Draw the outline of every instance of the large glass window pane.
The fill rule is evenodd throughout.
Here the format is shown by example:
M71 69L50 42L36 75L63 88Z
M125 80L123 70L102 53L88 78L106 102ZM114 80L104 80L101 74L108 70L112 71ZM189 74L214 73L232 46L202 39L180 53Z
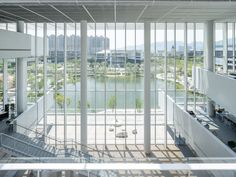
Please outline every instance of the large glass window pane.
M223 70L223 62L224 64L223 55L223 24L221 23L215 23L215 39L214 37L215 41L215 68L216 72L221 72L222 74Z
M184 24L182 23L177 23L176 26L176 102L182 105L183 105L184 99L183 100L184 94Z

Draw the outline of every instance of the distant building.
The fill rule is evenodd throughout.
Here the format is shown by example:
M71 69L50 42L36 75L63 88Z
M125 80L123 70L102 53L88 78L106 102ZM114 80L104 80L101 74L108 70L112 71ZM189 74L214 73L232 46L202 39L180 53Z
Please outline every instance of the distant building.
M55 57L57 53L57 62L59 63L64 61L64 36L62 35L57 36L57 45L55 45L55 35L51 35L48 38L49 47L48 45L49 50L49 53L48 60L52 62L55 62ZM95 36L89 36L88 39L88 59L89 61L94 60L96 55L96 51L100 51L105 49L108 50L110 45L110 41L109 38L106 38L102 36L98 36L94 37ZM67 37L67 44L66 48L67 52L67 59L74 59L76 56L79 57L81 52L80 51L80 43L81 37L79 36L72 35ZM55 53L55 48L58 51L56 52Z
M136 54L134 50L126 50L128 51L122 50L103 50L96 53L96 62L105 62L111 66L114 65L117 67L124 67L125 63L125 62L134 63L142 63L144 58L143 53L141 50L136 51Z

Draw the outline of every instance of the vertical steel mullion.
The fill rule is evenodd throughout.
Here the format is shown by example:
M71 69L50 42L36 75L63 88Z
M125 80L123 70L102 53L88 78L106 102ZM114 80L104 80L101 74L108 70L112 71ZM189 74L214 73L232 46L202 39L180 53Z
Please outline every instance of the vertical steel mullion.
M67 145L67 117L66 113L67 109L67 105L66 101L67 95L66 96L67 90L66 82L67 76L67 26L65 22L64 24L64 147L68 146Z
M193 53L194 51L193 55L193 59L194 73L194 77L193 75L194 81L194 111L196 114L196 23L194 23L193 31L194 33L193 39L194 38L193 46L194 44L193 49Z
M125 133L127 133L127 85L126 78L125 81ZM127 40L126 42L127 38L127 30L126 32L127 28L127 23L124 23L125 27L125 78L128 76L126 74L127 70L126 65L127 67L127 42L126 44ZM125 148L127 145L127 137L125 137Z
M97 90L97 82L96 84L97 78L97 70L96 67L94 71L95 71L94 75L95 73L95 102L94 100L95 104L95 144L97 144L97 140L96 136L97 132L97 111L96 107L97 109L96 104ZM97 59L96 55L97 49L97 32L96 34L97 30L97 25L95 22L95 65L97 68Z
M38 118L39 113L38 108L37 98L38 92L38 86L37 82L38 72L38 60L37 56L38 58L37 50L38 46L37 48L37 34L38 36L37 31L37 23L35 23L35 42L34 40L35 44L34 43L35 47L35 52L34 50L35 54L34 52L35 62L35 103L37 106L37 112L36 110L37 114L36 116L37 122L36 120L38 126L39 120L39 116Z
M176 105L176 23L174 23L174 102ZM176 131L175 120L175 115L176 117L175 112L173 109L173 116L174 132L174 141L176 144Z
M175 83L174 88L174 101L176 104L176 23L174 23L174 85Z
M76 43L77 33L77 23L73 23L75 24L75 29L74 27L75 32L74 45L74 55L75 59L74 57L75 62L74 67L74 72L75 86L74 90L75 94L74 92L75 100L74 98L75 102L75 107L74 105L75 113L75 142L79 142L77 140L77 69L76 71L77 65L77 50L76 46L77 42ZM76 147L77 149L77 144Z
M104 91L105 89L104 93L105 101L105 106L104 104L105 109L104 114L105 112L105 118L104 116L105 120L105 138L104 136L105 140L105 148L107 144L106 134L107 130L106 131L107 123L106 119L107 117L107 95L106 91L107 93L106 84L106 80L105 78L104 87ZM107 25L108 24L104 23L104 30L105 40L104 38L105 42L104 40L105 57L104 55L105 59L105 76L103 77L106 77L107 71L107 60L106 53L107 55L106 47L107 43L106 38L106 29Z
M232 58L233 62L232 60L233 64L233 71L235 74L235 24L233 21L232 26L232 31L233 45L233 56Z
M38 61L37 54L38 56L37 51L37 46L38 48L37 43L37 34L38 36L37 31L37 23L35 23L35 42L34 40L35 44L35 104L37 101L37 93L38 95L37 91L38 92L37 86L38 86L37 81L38 69L37 71L38 67L37 69L38 63ZM37 114L37 123L38 121L38 113ZM36 110L38 111L38 109Z
M6 25L6 30L9 30L9 27L7 22ZM26 22L26 24L27 24L27 23ZM26 31L26 33L27 33L27 32Z
M216 35L216 23L213 23L213 70L211 71L216 72L216 57L215 53L216 49L215 41Z
M224 42L223 46L224 44L223 49L224 64L223 69L224 67L223 71L224 73L228 73L228 52L227 54L228 48L228 24L226 21L223 25L223 42L224 40L223 44Z
M47 45L46 47L47 31L47 23L44 23L43 26L43 49L44 65L43 69L44 71L44 97L43 101L44 101L43 103L44 117L43 126L44 132L45 138L44 136L44 141L46 141L47 129L47 64L46 49Z
M57 92L57 23L55 23L55 71L54 69L55 75L55 99L54 97L55 101L55 145L57 148L57 123L58 125L57 120L57 102L56 98Z
M157 85L156 87L157 81L156 77L157 73L157 69L156 62L157 64L156 59L157 55L156 46L156 23L154 23L154 44L155 50L154 48L155 54L155 61L154 59L155 63L154 62L155 66L155 70L154 72L155 74L154 80L155 88L154 86L155 92L154 90L155 100L155 117L154 115L155 119L154 132L155 133L154 136L155 145L157 144L156 140L157 140L156 134L157 118L157 114L156 116L157 112L156 110L157 108L157 101L156 97L157 99L157 93L158 95L157 90Z
M187 28L188 30L187 25L187 24L185 21L184 26L184 110L187 110L188 106L188 101L187 101L188 99L187 90L188 92L187 79L188 81L187 76L187 72L188 60L187 62L188 58L188 54L187 50L188 52L187 41Z
M3 109L4 107L8 102L8 97L9 99L8 94L8 60L4 59L2 59L3 61Z
M134 77L135 85L135 92L134 90L135 96L135 101L134 99L135 103L135 110L134 108L135 116L134 114L135 118L135 131L137 131L136 128L137 128L136 125L136 101L137 97L136 92L136 73L137 75L136 71L135 69L135 75L134 74L135 79ZM136 21L135 23L135 68L136 70ZM136 132L135 134L135 146L136 144Z
M115 68L115 103L116 101L115 106L115 145L116 143L116 133L117 129L116 131L117 127L116 129L117 126L116 125L117 121L116 117L117 111L117 57L116 42L116 33L117 25L115 21L115 63L116 61Z
M164 65L165 71L165 86L164 101L164 145L166 149L167 147L167 24L165 21L164 34L164 63L165 67Z

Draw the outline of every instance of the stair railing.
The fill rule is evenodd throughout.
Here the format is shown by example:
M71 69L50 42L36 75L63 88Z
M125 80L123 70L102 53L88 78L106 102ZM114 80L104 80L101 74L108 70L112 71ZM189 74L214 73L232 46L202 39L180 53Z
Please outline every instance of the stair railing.
M20 129L20 133L30 137L33 135L33 138L35 138L40 141L44 141L45 139L45 143L50 145L55 146L55 148L66 151L69 148L79 151L86 155L89 155L90 152L92 156L97 155L100 157L105 157L110 158L111 156L109 154L90 147L77 142L73 139L69 139L65 140L58 138L53 137L48 135L44 135L44 134L38 131L33 130L25 127L19 124L16 124L16 130ZM87 153L82 150L80 149L87 149ZM62 148L60 148L60 145L62 145ZM66 147L64 146L65 144L66 146Z

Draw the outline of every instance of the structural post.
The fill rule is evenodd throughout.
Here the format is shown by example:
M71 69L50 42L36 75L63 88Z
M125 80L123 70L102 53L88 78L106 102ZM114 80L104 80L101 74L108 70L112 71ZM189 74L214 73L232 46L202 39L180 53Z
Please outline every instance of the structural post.
M23 112L27 109L27 89L27 60L26 60L23 58L17 58L16 66L17 74L17 94L17 103L16 101L17 107L17 115L21 114ZM24 22L22 21L18 21L17 24L17 32L24 33Z
M214 49L214 22L212 21L206 21L204 25L204 68L208 70L209 71L213 72L214 66L213 57L214 59L213 47ZM214 102L212 100L208 100L207 107L208 115L211 117L213 117L215 113Z
M80 147L82 148L81 149L86 151L87 141L87 21L81 21L81 77L81 85L80 83L81 91L80 107L81 113L81 144L85 146Z
M228 23L226 22L224 23L223 24L223 57L224 61L223 62L223 71L224 73L228 73L228 51L227 53L228 49L228 39L227 41L228 37Z
M144 57L145 55L144 62L144 148L145 154L149 155L151 151L150 144L150 122L150 55L151 57L150 52L150 22L145 22L144 25Z

